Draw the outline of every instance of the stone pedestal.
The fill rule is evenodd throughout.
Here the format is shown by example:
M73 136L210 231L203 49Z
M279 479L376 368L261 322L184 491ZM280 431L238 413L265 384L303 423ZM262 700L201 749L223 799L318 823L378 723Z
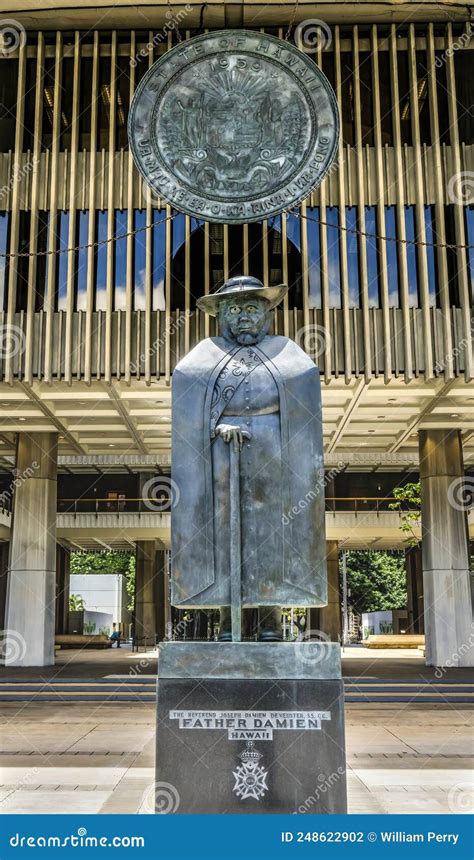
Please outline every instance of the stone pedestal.
M169 642L160 644L158 693L156 798L158 812L185 814L342 813L347 812L343 713L343 687L341 678L339 645L325 642L285 643L254 643Z
M427 665L440 666L474 666L474 655L469 567L467 512L464 484L465 480L462 453L462 444L459 431L439 430L420 430L420 459L423 579L424 583L424 607Z
M17 474L14 498L13 519L8 586L7 614L6 618L7 640L5 648L5 664L13 666L42 666L54 664L55 603L57 472L57 433L19 433L16 462Z

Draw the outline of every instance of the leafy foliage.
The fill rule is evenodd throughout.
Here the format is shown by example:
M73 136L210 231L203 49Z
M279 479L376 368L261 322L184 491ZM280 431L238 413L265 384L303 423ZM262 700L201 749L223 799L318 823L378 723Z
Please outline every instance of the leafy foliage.
M360 551L347 551L347 585L351 592L348 602L356 613L404 608L407 602L404 552Z
M69 599L69 611L82 611L85 607L85 603L84 599L82 595L74 594L70 594Z
M393 495L396 500L388 505L391 510L398 510L403 512L400 524L400 529L407 535L406 542L409 546L417 546L421 543L416 530L420 527L421 518L420 514L421 508L421 487L420 482L410 482L402 487L398 487L393 490Z
M71 554L70 565L70 572L76 574L127 574L128 570L131 553L122 551L106 551L97 553L75 552Z

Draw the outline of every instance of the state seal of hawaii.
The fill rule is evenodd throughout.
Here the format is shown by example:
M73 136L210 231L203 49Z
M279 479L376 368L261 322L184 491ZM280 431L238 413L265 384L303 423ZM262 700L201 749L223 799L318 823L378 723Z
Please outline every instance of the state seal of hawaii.
M138 86L131 106L129 120L129 141L134 160L145 181L159 197L186 214L212 222L233 223L259 221L300 203L321 182L335 158L339 135L339 120L336 100L330 84L313 59L285 41L258 32L222 31L202 35L180 44L162 56L147 72Z

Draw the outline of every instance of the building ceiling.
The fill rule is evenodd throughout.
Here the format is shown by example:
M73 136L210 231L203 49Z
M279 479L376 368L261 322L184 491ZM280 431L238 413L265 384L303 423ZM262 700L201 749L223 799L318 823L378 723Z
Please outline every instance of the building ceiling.
M168 22L168 5L154 0L144 0L131 4L129 0L81 0L80 5L68 0L5 0L0 0L0 13L16 18L27 29L58 29L73 30L79 28L111 29L133 27L139 30L161 27ZM314 18L315 4L300 0L295 10L294 0L239 0L208 0L203 11L203 0L188 0L187 4L170 1L170 9L176 18L181 11L180 29L231 27L249 27L286 25L293 16L295 23ZM413 2L409 0L386 0L382 3L371 0L323 0L317 4L318 18L328 23L355 22L360 24L386 20L391 22L404 21L466 21L468 17L467 7L454 0ZM187 13L183 17L183 5Z
M31 386L22 383L0 384L0 466L10 468L14 454L16 433L50 431L59 433L59 453L64 466L72 471L89 470L94 458L101 458L101 471L116 470L118 466L136 471L156 466L169 467L171 436L171 389L163 383L150 384L135 382L130 386L120 382L109 384L97 381L89 386L75 380L73 385L36 382ZM417 431L423 428L459 428L463 434L465 463L474 466L474 384L467 385L462 379L405 382L395 379L386 384L380 379L352 379L347 385L342 378L335 378L322 386L324 443L327 465L337 464L342 458L350 469L360 471L371 470L376 467L400 472L418 463Z

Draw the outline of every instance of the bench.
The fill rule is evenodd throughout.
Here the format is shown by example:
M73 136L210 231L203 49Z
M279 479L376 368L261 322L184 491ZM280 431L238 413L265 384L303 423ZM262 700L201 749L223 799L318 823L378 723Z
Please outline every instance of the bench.
M371 635L362 643L369 648L424 648L425 642L425 636L422 634L379 634L375 635Z
M112 643L108 637L102 634L93 635L69 634L56 634L55 639L55 647L64 648L97 648L95 649L112 648Z

